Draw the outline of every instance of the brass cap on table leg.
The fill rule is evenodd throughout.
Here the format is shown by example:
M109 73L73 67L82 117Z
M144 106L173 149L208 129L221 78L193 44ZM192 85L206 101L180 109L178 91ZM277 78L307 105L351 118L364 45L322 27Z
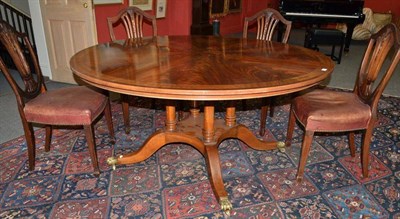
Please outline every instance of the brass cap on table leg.
M113 170L115 170L116 169L117 159L116 157L110 157L108 158L107 159L107 164L112 166Z
M229 216L230 215L230 211L233 207L231 203L227 197L221 197L219 201L221 208L225 213L226 214Z
M278 148L280 152L284 153L285 151L285 142L281 141L278 141L277 144L277 148Z

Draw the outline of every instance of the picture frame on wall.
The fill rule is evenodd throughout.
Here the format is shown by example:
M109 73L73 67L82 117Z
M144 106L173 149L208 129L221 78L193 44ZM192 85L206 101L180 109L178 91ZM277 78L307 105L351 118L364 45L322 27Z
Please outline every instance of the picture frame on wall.
M153 0L129 0L129 6L134 6L139 8L144 11L153 10Z
M212 19L217 19L221 17L224 17L228 12L228 0L210 0L209 9L209 17Z
M125 0L93 0L93 4L95 5L106 4L123 4L123 1Z
M228 6L228 12L231 13L240 12L242 7L242 0L227 0L229 1Z
M156 9L156 18L165 18L166 14L167 4L167 0L157 0Z

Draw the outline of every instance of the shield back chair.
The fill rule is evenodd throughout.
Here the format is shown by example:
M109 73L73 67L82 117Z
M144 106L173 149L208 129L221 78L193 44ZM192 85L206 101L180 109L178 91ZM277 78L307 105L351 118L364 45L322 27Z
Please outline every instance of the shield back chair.
M369 43L363 58L354 87L353 92L336 91L327 89L316 89L307 93L300 95L292 100L286 140L286 145L290 147L293 132L296 120L304 127L304 133L300 158L297 175L297 181L302 181L305 167L312 141L315 132L349 132L349 145L351 157L355 157L355 131L362 131L361 160L362 171L363 177L368 177L369 154L371 138L377 118L378 102L400 59L400 45L399 32L394 24L389 24L382 29L370 39ZM389 66L383 64L386 60L390 60Z
M268 7L267 9L260 11L252 16L250 17L246 17L244 21L243 32L243 38L247 38L249 25L256 24L257 28L256 35L257 40L271 41L277 28L284 27L284 34L281 40L282 43L287 43L288 41L291 30L292 22L287 20L277 11ZM273 106L274 98L263 98L262 103L260 123L260 135L263 136L265 132L266 120L267 119L268 105L270 109L270 116L274 115L273 114ZM245 105L245 102L242 103Z
M89 151L95 175L100 174L97 157L94 135L94 122L103 114L105 114L108 128L111 136L114 142L114 133L111 114L110 104L108 98L102 94L96 92L85 86L78 86L63 88L51 91L47 91L38 61L37 57L26 35L17 32L8 24L0 20L0 41L12 59L19 74L11 73L0 57L0 69L10 85L16 97L18 110L22 123L25 135L28 150L29 170L34 170L35 166L35 152L36 150L33 124L40 124L45 126L46 135L45 140L45 151L49 152L51 142L52 126L83 126L85 131ZM29 59L33 62L33 68L28 63ZM20 83L18 78L22 79L22 83Z
M128 39L140 39L144 37L143 32L143 23L147 23L151 25L152 31L152 35L153 37L157 36L157 29L156 20L155 16L149 14L136 7L128 7L120 10L117 15L112 17L108 17L107 20L110 36L112 41L116 40L114 32L114 26L117 26L122 23L125 30ZM125 131L128 134L130 131L129 106L129 99L127 95L121 93L121 100L122 106ZM153 99L152 105L155 105Z

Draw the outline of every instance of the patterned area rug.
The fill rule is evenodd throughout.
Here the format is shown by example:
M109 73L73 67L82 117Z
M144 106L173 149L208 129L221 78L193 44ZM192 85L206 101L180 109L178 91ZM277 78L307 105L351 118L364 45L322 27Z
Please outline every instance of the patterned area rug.
M130 109L132 132L125 134L122 120L121 105L117 103L112 104L114 122L116 133L116 144L112 146L104 120L100 120L96 127L96 141L102 174L98 177L94 177L84 134L80 129L71 130L59 129L55 131L50 152L44 152L44 129L36 130L37 142L36 168L33 172L28 171L27 155L24 137L20 137L0 145L0 218L214 218L226 218L213 194L204 159L200 153L190 146L181 144L173 144L165 146L144 162L131 165L118 166L114 172L106 163L106 158L113 155L124 154L138 149L148 136L156 130L163 127L165 113L161 108L162 103L157 103L156 109L150 109L151 102L147 99L136 98L134 106ZM236 140L226 140L219 146L224 182L234 208L231 212L230 218L400 218L400 99L392 97L382 97L379 106L379 121L376 126L371 147L371 162L370 177L365 179L361 175L359 152L360 136L357 136L358 153L355 159L350 156L346 135L318 135L314 139L303 182L297 184L295 177L300 149L302 132L301 128L296 127L292 146L283 153L277 150L269 151L257 151ZM264 136L257 136L269 140L285 140L289 106L282 100L280 105L276 107L274 116L267 121L268 130ZM259 101L248 101L247 110L242 110L239 106L237 113L238 122L247 126L257 135L259 126ZM218 109L217 116L222 118L225 114Z

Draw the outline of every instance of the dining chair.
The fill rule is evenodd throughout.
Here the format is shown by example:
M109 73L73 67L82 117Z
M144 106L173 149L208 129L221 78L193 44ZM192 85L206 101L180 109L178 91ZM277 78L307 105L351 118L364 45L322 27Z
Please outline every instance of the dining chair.
M316 89L296 97L292 100L288 125L286 142L286 146L290 146L296 119L304 128L304 133L300 158L297 174L297 181L302 181L305 167L307 159L315 132L349 132L349 145L351 157L355 157L356 148L355 143L355 131L362 131L361 161L363 177L368 177L369 152L371 139L377 119L378 102L400 59L400 45L399 32L394 24L389 24L376 34L372 36L362 60L354 88L352 92L340 91L329 89ZM385 60L390 60L390 62L384 65Z
M96 175L100 174L94 137L94 123L99 119L100 115L104 114L111 137L114 142L114 133L111 114L110 104L107 97L85 86L77 86L61 88L56 90L47 91L43 76L40 69L37 57L27 36L16 31L8 24L0 20L0 41L10 56L15 66L18 73L12 73L4 63L3 59L0 57L0 69L3 74L10 85L16 97L17 105L24 131L27 144L29 165L29 170L32 171L35 167L35 158L36 150L33 124L40 124L45 126L45 152L50 151L51 138L52 134L52 126L83 126L85 133L91 160Z
M147 23L151 25L152 31L152 35L153 37L157 36L157 27L156 20L155 16L149 14L136 7L132 6L130 7L124 8L119 11L117 15L107 18L108 27L110 36L112 41L116 40L114 32L114 27L122 23L127 35L127 39L139 39L143 38L143 23ZM129 99L128 95L121 94L121 100L125 130L127 134L130 132L129 105ZM155 105L153 99L152 105Z
M277 28L284 28L284 34L281 40L282 43L287 43L288 41L291 30L292 22L287 20L277 11L271 8L266 9L258 12L250 17L245 17L243 29L243 38L248 38L248 27L256 24L257 28L256 35L257 40L271 41ZM262 137L265 133L265 129L268 109L268 104L270 109L270 116L273 116L274 108L273 109L274 98L263 98L262 101L261 113L260 124L260 130L259 132ZM245 105L245 102L242 103Z

